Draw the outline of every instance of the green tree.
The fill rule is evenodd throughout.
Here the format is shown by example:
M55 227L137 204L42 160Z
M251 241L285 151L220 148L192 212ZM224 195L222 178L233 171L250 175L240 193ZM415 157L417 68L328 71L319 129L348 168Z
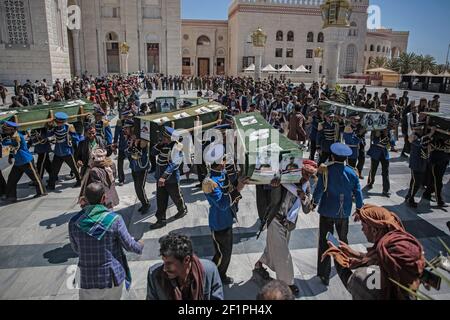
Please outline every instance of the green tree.
M419 73L426 73L426 72L434 70L437 64L435 58L429 55L418 55L420 56L416 56L415 67L416 71Z
M388 60L387 62L387 58L383 57L376 57L376 58L372 60L369 66L369 68L382 68L386 67Z
M413 71L416 66L417 55L414 53L408 53L404 52L400 54L398 60L397 58L398 71L402 74L407 74Z

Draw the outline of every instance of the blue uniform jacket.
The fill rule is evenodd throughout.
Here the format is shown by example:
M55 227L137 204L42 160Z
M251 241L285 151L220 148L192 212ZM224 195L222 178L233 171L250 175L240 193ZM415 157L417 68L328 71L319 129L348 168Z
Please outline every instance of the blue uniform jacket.
M172 183L178 183L180 180L180 172L179 168L182 162L183 158L183 153L180 149L178 153L173 153L174 159L171 158L172 150L175 147L182 147L182 145L175 142L173 142L167 145L159 144L154 146L151 152L153 156L157 157L156 162L155 178L158 180L162 177L165 179L167 184Z
M106 146L111 146L113 142L113 136L111 128L108 121L104 120L100 120L102 121L97 121L96 124L97 136L98 136L104 139L106 143Z
M314 191L313 199L315 204L319 204L319 214L331 218L345 219L350 217L352 213L353 200L352 199L354 194L356 202L356 208L362 208L363 204L363 197L358 176L353 168L340 163L332 163L325 168L324 172L319 173L317 185Z
M316 141L317 140L317 136L319 121L317 117L315 116L313 116L311 124L310 140L312 141Z
M331 145L338 141L337 140L336 136L337 132L336 133L337 127L336 129L337 124L333 123L333 124L325 122L323 122L323 123L319 125L317 135L317 146L321 148L322 152L330 152Z
M56 140L54 151L54 154L59 157L64 157L73 155L74 151L73 150L73 144L77 145L81 140L79 135L77 134L73 125L65 124L65 125L48 130L47 137L55 136Z
M139 149L140 153L141 151L140 158L138 159L133 159L131 150L128 148L124 151L130 163L130 169L134 172L144 172L148 170L150 168L149 153L148 147L147 147L143 149Z
M390 134L386 137L378 137L374 136L372 139L370 148L368 152L367 153L373 160L380 161L383 159L388 160L390 160L390 156L388 147L390 144Z
M216 183L218 187L214 189L212 193L206 194L205 195L210 205L209 214L209 226L212 231L222 231L232 227L234 222L232 207L232 202L230 197L228 193L223 190L226 182L226 173L224 170L223 172L211 171L210 175L210 179Z
M12 136L13 137L3 140L2 145L5 146L9 146L17 150L14 154L14 166L21 166L29 163L33 161L33 156L29 150L26 142L24 137L21 133L17 132Z
M357 159L358 157L358 153L359 147L361 140L352 128L352 132L345 132L350 128L346 128L343 135L346 146L347 144L351 149L352 151L352 155L348 158L351 159Z
M116 126L114 136L114 144L118 144L118 150L123 152L127 149L128 145L128 142L126 137L125 136L122 126Z

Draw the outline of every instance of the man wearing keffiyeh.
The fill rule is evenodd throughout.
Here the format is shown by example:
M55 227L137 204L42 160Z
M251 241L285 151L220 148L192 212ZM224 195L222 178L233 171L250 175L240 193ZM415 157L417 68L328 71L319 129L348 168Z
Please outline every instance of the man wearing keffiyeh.
M341 241L338 248L329 243L330 249L324 253L323 257L329 256L333 257L336 263L343 267L338 270L338 274L346 287L351 293L355 300L362 299L391 300L389 299L401 300L410 299L409 295L394 283L391 279L414 290L418 288L425 265L422 246L413 236L406 232L399 218L393 213L384 208L371 205L366 205L355 213L355 222L362 221L362 230L369 242L375 244L365 253L357 252ZM370 288L370 280L373 275L380 277L381 282L379 288Z

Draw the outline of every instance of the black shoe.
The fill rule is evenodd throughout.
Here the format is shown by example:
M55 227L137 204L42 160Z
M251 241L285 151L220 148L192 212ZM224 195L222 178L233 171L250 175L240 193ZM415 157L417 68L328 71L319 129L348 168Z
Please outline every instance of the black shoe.
M147 214L151 207L151 205L149 204L145 205L144 205L137 211L141 212L142 216L143 215Z
M417 208L418 206L418 204L413 200L415 199L410 198L410 200L409 198L407 202L406 202L409 207L413 208Z
M176 220L180 219L186 216L187 214L187 210L185 210L185 211L177 213L174 217L175 221Z
M271 279L269 272L265 268L261 267L258 267L254 269L253 272L259 275L262 279L266 281L270 281Z
M366 187L367 190L372 190L373 188L373 184L368 184Z
M75 174L69 174L71 175L67 175L64 179L65 181L69 181L74 179L76 178Z
M124 182L119 182L118 186L120 186L120 187L124 185Z
M81 181L78 181L73 187L73 188L77 188L81 187Z
M155 230L163 228L168 224L164 221L157 221L156 223L151 225L150 228L150 230Z
M17 198L11 198L9 197L4 200L7 202L12 203L16 203L18 201Z
M360 175L359 178L360 180L364 180L365 179L364 176Z
M30 181L29 185L28 183L29 187L36 187L38 184L37 183L32 181L31 183Z
M323 277L324 276L319 276L320 279L323 285L324 284L325 286L329 286L329 278Z
M387 191L383 191L382 196L389 198L391 197L391 193Z
M441 201L439 201L437 206L440 208L447 208L448 206L445 202Z
M55 191L56 189L56 187L52 185L47 185L46 189L47 187L47 190L51 191Z
M431 201L431 194L424 193L422 196L422 199L427 201Z
M295 297L298 297L300 292L298 287L295 284L290 286L289 287Z
M230 285L234 283L234 279L230 277L226 276L227 277L221 277L222 283L224 285Z
M43 193L45 194L38 194L33 197L33 199L37 199L43 197L48 196L48 193Z

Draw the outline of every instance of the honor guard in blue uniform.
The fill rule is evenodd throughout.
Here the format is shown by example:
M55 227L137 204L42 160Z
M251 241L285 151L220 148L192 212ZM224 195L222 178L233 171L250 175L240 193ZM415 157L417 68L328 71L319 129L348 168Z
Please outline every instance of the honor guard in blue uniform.
M103 139L105 144L108 151L108 155L109 157L112 153L113 136L109 121L103 118L106 116L106 115L102 108L96 108L95 111L95 126L97 134L97 136L101 137Z
M326 112L324 117L325 121L319 124L318 128L317 139L317 147L319 150L320 156L319 161L319 165L326 162L331 160L331 152L330 148L332 144L338 142L339 136L339 125L334 122L335 115L333 111Z
M383 191L383 196L390 197L389 163L390 157L389 151L390 149L391 136L389 130L388 129L380 131L381 130L372 131L371 138L371 145L369 150L367 153L371 159L371 167L368 182L367 189L370 190L372 189L375 182L375 178L380 162L382 167Z
M68 115L62 112L55 113L55 119L56 125L52 126L48 131L48 137L55 137L54 155L52 173L48 185L48 190L55 190L56 184L61 167L64 162L69 166L77 181L73 188L81 187L81 177L77 167L74 155L74 150L73 146L79 143L80 138L76 132L74 126L67 123Z
M175 131L173 128L165 127L162 134L162 142L153 147L152 155L157 156L156 160L157 164L155 173L155 177L157 181L157 210L156 214L157 222L150 227L152 230L161 228L165 226L167 222L166 215L169 197L170 197L177 208L178 212L173 219L182 219L187 213L187 208L179 186L180 176L180 166L183 160L183 145L177 141L171 141Z
M356 113L352 113L354 114L350 114L351 123L345 127L343 136L344 138L345 144L349 146L352 150L352 155L348 159L348 164L352 167L357 169L358 171L359 178L362 179L362 171L364 166L365 160L365 129L360 123L361 117Z
M426 190L423 195L423 199L431 202L431 195L435 193L438 207L442 208L448 206L445 202L442 194L443 184L443 179L450 161L450 140L446 135L442 136L434 135L432 140L431 147L431 151L430 160L428 164L427 173Z
M239 194L245 186L241 181L231 185L225 167L227 160L224 146L219 144L209 146L205 153L205 162L210 165L210 172L203 182L202 188L210 205L209 214L209 226L211 230L215 249L215 254L212 261L217 265L221 279L223 284L233 284L233 279L227 276L227 272L231 259L233 244L233 232L232 228L236 217L234 209L241 197L232 197L233 190Z
M347 158L352 155L352 150L346 145L340 143L336 143L331 146L332 158L333 162L328 165L323 165L319 168L318 175L318 181L313 196L313 209L319 205L318 212L320 216L319 234L318 265L317 275L325 285L328 285L331 271L331 261L329 257L322 260L322 255L329 247L327 243L327 235L330 231L333 235L335 227L341 241L348 243L347 234L348 234L349 218L352 214L353 200L353 196L355 198L356 208L359 209L363 207L363 197L358 176L354 168L344 165Z
M405 199L407 205L413 208L417 208L417 204L414 198L418 191L424 184L426 175L427 165L429 161L431 148L431 138L433 132L428 135L423 135L423 127L419 124L414 130L413 134L409 137L410 147L410 152L409 167L411 170L411 176L410 187L407 195Z
M116 154L118 151L117 168L118 172L119 186L123 186L125 182L124 162L127 157L126 155L126 151L128 147L128 143L127 138L124 132L124 126L127 119L132 119L132 112L128 110L121 113L121 118L117 122L114 134L113 149Z
M41 128L43 129L33 130L30 135L30 147L33 146L34 148L34 153L38 155L37 164L37 169L40 176L42 180L44 176L44 171L48 171L47 172L50 178L52 171L52 163L50 159L50 154L52 151L52 147L50 142L47 136L47 128Z
M127 119L123 125L124 133L127 138L127 148L125 152L130 163L130 167L132 174L136 194L142 206L138 211L145 215L149 210L151 206L145 190L145 186L146 184L148 171L150 167L149 156L149 146L148 142L137 138L134 134L134 121L131 119Z
M9 146L10 150L9 163L12 164L14 158L14 164L9 175L6 188L7 201L16 202L17 200L17 185L24 173L36 184L36 198L47 195L45 188L34 164L34 159L22 134L18 132L18 124L7 121L3 123L3 132L6 136L2 141L2 146Z

